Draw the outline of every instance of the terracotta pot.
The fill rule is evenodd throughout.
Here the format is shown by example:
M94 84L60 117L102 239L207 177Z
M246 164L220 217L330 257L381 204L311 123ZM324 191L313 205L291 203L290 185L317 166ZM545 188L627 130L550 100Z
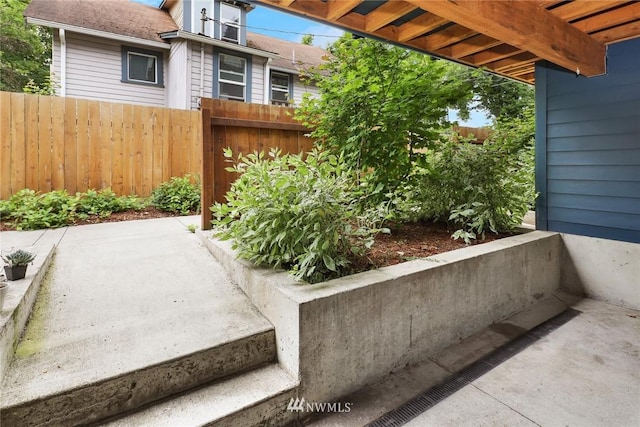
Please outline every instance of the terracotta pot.
M13 267L5 266L4 269L6 278L11 281L23 279L26 275L27 265L22 265L24 266L11 266Z

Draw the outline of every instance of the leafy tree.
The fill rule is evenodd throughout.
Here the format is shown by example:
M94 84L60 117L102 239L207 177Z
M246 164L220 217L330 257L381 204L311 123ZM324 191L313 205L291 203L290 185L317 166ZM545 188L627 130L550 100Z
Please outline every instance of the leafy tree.
M534 107L534 92L533 87L522 82L518 82L498 75L493 74L481 69L474 70L467 68L462 68L459 78L471 81L473 85L474 99L476 106L486 111L497 121L508 121L514 119L523 119L526 117L531 117Z
M314 37L312 34L307 34L302 37L301 44L306 45L313 45Z
M46 88L51 86L49 76L49 67L51 55L51 33L46 29L25 24L23 13L30 0L0 0L0 90L7 91L20 92L29 84L31 92L38 92L37 88Z
M455 78L454 68L446 62L370 39L354 38L348 34L329 47L330 57L311 78L316 81L320 94L318 98L306 97L296 113L296 118L314 129L312 136L318 140L322 148L328 149L343 158L354 171L367 171L366 178L372 188L384 188L383 194L394 190L410 173L413 160L422 154L417 151L438 138L440 129L448 127L447 118L448 109L455 106L464 113L472 95L470 82Z

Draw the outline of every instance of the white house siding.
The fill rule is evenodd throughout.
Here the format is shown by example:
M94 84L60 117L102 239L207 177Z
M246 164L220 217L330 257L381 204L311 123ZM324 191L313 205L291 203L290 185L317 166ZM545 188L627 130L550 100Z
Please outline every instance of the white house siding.
M194 42L189 42L191 55L191 67L190 104L192 109L196 109L199 108L198 101L200 97L200 80L201 60L200 43ZM204 71L204 85L203 96L206 98L213 98L213 47L205 44Z
M174 40L171 45L168 62L166 66L167 72L165 76L166 96L166 106L170 108L187 109L192 109L190 98L191 74L187 72L190 56L188 42L184 41Z
M67 96L103 100L108 101L161 106L165 106L165 89L161 87L122 83L121 42L68 32L66 36L67 44ZM165 82L168 74L166 65L168 58L167 52L163 50L164 58L163 62L164 68ZM59 40L57 42L59 50ZM145 49L152 50L144 47L140 46Z
M264 71L266 59L264 58L253 56L252 59L252 70L251 93L251 103L264 104Z
M183 29L184 19L184 1L178 1L173 4L173 6L169 8L169 13L179 28Z
M303 83L300 79L298 75L294 75L294 90L293 96L295 105L299 105L302 101L303 95L304 93L308 93L315 97L319 94L317 87L313 85L307 85Z

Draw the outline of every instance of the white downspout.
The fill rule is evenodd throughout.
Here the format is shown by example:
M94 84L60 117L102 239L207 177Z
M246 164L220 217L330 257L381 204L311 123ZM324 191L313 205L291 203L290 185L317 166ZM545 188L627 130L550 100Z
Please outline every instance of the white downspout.
M268 58L266 62L265 61L264 74L264 97L263 95L265 105L269 105L270 103L270 63L272 62L272 58Z
M205 66L204 62L205 58L205 52L204 43L201 43L200 52L200 72L199 93L200 99L202 99L204 95L204 76Z
M65 98L66 94L66 58L67 54L66 43L66 37L65 30L61 28L59 29L60 47L61 50L60 55L60 96Z

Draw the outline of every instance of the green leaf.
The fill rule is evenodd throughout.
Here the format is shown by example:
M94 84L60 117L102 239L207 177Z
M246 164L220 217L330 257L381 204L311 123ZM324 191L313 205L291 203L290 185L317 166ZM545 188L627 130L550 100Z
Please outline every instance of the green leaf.
M332 271L336 271L336 267L335 262L331 257L325 254L322 258L324 263L324 264L328 270Z

